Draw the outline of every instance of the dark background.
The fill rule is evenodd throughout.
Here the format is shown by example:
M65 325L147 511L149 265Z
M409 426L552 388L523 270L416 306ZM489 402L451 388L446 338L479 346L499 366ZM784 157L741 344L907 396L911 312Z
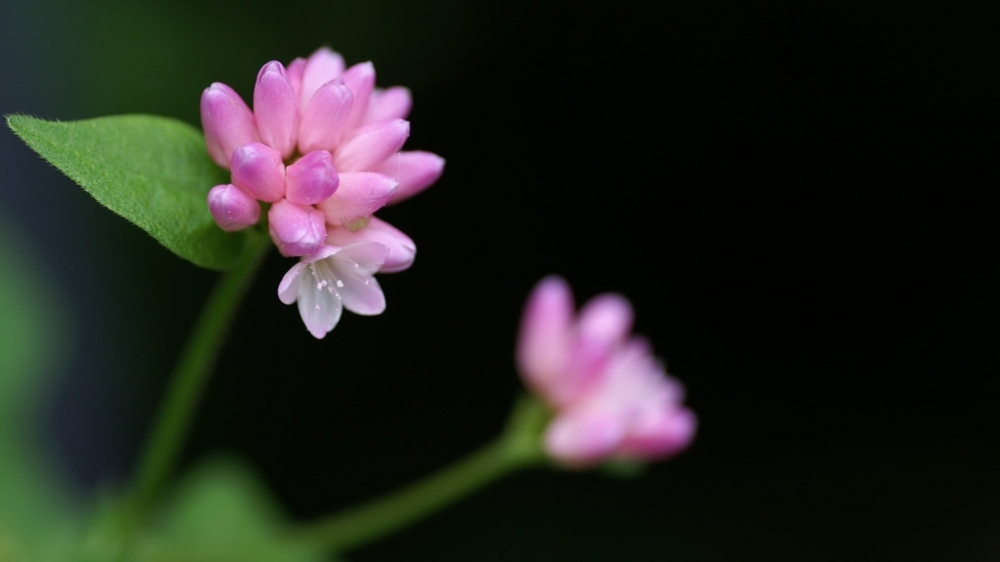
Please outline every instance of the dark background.
M250 458L296 518L315 516L389 490L462 455L495 435L520 387L511 358L521 303L536 280L552 272L567 277L581 300L610 289L627 295L637 308L637 326L686 386L702 424L694 447L636 480L540 471L517 475L388 540L352 553L352 561L450 560L995 560L1000 554L1000 452L998 398L997 136L1000 7L959 6L685 2L572 4L462 0L274 3L17 1L0 2L0 110L65 120L129 112L163 114L197 124L199 92L213 81L227 82L249 99L258 68L270 59L289 61L327 43L352 63L372 59L381 85L407 84L415 96L410 147L435 151L449 160L443 180L419 198L379 213L416 239L420 255L411 271L379 277L390 306L381 318L346 316L325 340L316 342L274 292L291 261L273 255L261 273L223 353L185 456L188 464L220 449ZM59 291L72 356L46 419L55 453L81 487L97 491L124 481L170 366L217 275L184 262L99 205L5 132L0 135L0 215Z

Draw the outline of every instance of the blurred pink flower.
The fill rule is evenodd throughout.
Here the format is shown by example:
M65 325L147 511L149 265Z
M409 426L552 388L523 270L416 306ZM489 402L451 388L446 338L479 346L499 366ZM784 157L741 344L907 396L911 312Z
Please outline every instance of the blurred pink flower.
M592 298L576 316L570 288L561 278L549 277L541 281L532 292L525 307L519 338L517 357L520 372L527 385L549 404L555 415L545 431L544 445L548 454L559 463L572 467L588 467L610 459L654 460L677 454L691 444L697 425L695 415L683 405L684 391L680 383L667 375L644 339L630 335L633 313L629 302L619 295L607 294Z
M312 264L328 245L339 248L370 241L389 249L378 267L385 273L405 270L412 264L417 250L412 240L396 228L372 216L380 207L411 197L433 184L443 173L444 159L424 151L400 152L410 132L410 123L405 120L413 104L409 90L399 87L376 89L374 67L369 61L346 68L342 56L323 47L306 59L295 59L287 67L276 61L267 62L259 71L253 97L253 110L227 85L216 82L204 91L200 104L207 149L214 161L232 172L232 183L214 188L209 197L209 209L218 226L229 231L247 228L259 221L259 200L272 204L268 212L269 233L282 255L303 258L302 263ZM314 335L323 331L303 313L303 319Z

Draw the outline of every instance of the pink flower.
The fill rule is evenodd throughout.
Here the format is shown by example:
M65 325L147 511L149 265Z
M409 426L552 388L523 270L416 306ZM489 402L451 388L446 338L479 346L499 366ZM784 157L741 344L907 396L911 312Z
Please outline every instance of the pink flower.
M328 245L345 248L364 242L374 242L388 249L377 270L388 273L406 270L413 262L417 248L408 236L372 215L383 206L411 197L433 184L443 172L444 159L424 151L400 152L410 132L410 123L405 120L413 104L409 91L403 87L376 89L374 67L369 61L346 68L341 55L322 47L307 59L294 59L287 67L274 60L260 69L254 91L252 111L234 90L221 83L212 84L202 95L201 113L208 152L216 163L231 170L232 183L214 188L209 197L209 209L218 226L229 231L252 227L260 218L259 200L272 204L268 212L268 231L282 255L302 258L302 263L313 264ZM314 335L325 332L303 312L303 318ZM337 322L324 315L324 321L332 327Z
M567 284L560 278L551 277L542 280L532 292L524 312L517 353L518 366L525 382L550 405L554 415L544 434L544 445L548 454L559 463L572 467L588 467L612 459L653 460L677 454L691 444L697 425L695 415L683 405L684 391L680 383L667 375L644 339L630 336L633 312L629 302L619 295L607 294L593 298L575 316L572 294Z

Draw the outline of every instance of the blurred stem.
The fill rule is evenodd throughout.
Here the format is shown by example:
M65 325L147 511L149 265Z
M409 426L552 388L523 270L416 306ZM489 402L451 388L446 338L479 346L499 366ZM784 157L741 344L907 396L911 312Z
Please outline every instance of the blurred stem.
M543 462L545 457L540 445L540 433L549 416L546 406L533 398L523 398L518 401L509 418L505 430L499 438L459 461L422 480L366 504L305 525L292 535L294 539L330 552L342 552L362 545L401 529L455 502L474 491L515 470Z
M255 231L249 241L242 260L219 281L205 306L174 370L151 431L147 437L135 476L130 517L136 525L148 513L167 478L173 470L197 405L235 313L271 244L267 236Z

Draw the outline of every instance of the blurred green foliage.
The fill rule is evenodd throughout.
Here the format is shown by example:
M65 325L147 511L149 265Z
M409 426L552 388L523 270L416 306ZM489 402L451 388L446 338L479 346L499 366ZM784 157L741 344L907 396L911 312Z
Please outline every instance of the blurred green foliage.
M60 318L66 309L53 282L45 278L28 256L2 227L10 222L0 220L0 361L0 562L27 560L38 560L59 559L79 529L81 510L65 483L45 454L38 436L41 405L51 382L50 376L67 352L67 343Z
M153 533L142 540L136 551L136 559L151 562L187 561L192 562L302 562L324 559L317 553L285 538L287 518L263 483L245 464L230 458L214 458L193 469L177 487Z
M69 350L58 311L64 310L54 283L50 282L3 229L0 221L0 336L0 562L91 560L107 560L98 532L84 533L88 508L75 495L43 451L39 422L54 370ZM214 459L195 468L177 486L151 531L141 536L133 553L135 561L271 561L294 562L320 559L316 553L282 538L288 521L264 485L247 467L232 459Z

